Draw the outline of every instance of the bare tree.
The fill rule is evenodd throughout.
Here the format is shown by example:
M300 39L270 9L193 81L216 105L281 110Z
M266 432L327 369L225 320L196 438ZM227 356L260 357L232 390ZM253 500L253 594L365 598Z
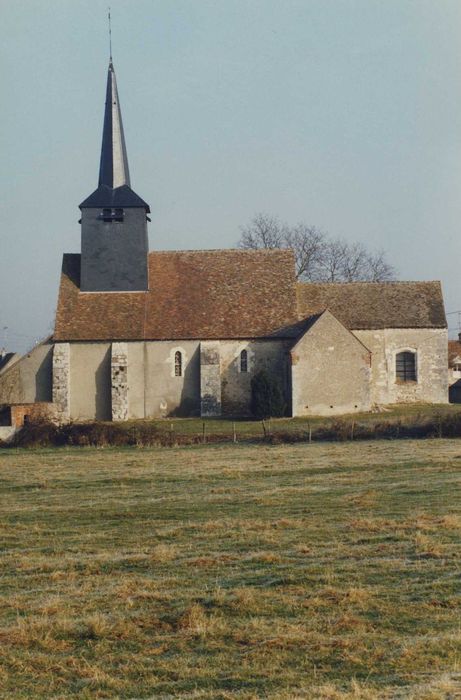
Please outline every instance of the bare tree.
M344 267L345 259L348 254L348 246L344 241L338 240L327 240L323 246L319 262L315 271L314 276L310 281L327 282L339 282L344 281Z
M286 230L286 226L280 222L278 218L262 213L258 213L252 220L248 226L241 228L241 237L239 243L239 247L252 249L269 248L280 248L285 247L283 244Z
M385 252L381 250L374 254L369 255L368 260L368 277L369 281L391 281L395 279L396 273L393 267L385 258Z
M384 281L395 279L395 270L387 261L383 250L376 253L368 251L362 243L350 244L341 239L330 239L326 234L315 227L301 222L291 227L277 218L263 213L258 213L247 226L241 228L241 237L238 245L243 248L257 249L266 248L290 248L294 251L297 277L302 280L316 282Z
M285 233L283 237L283 247L291 248L294 251L297 277L305 279L313 279L321 262L325 243L325 235L315 227L311 227L303 223L299 223L295 227L291 228L286 227Z
M348 244L344 242L341 242L344 252L341 267L342 279L347 282L357 280L367 280L369 276L369 271L368 271L370 255L361 243Z

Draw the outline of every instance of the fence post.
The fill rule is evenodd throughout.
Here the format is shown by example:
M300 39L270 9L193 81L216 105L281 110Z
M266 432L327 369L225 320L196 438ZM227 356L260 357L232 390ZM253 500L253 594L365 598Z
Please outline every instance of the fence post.
M233 442L236 443L237 441L236 429L235 422L233 422Z
M206 426L205 422L203 422L202 427L202 442L205 443L206 441Z
M351 429L351 442L354 438L354 432L355 422L356 421L352 420Z
M312 430L310 422L308 422L308 439L310 445L312 441Z

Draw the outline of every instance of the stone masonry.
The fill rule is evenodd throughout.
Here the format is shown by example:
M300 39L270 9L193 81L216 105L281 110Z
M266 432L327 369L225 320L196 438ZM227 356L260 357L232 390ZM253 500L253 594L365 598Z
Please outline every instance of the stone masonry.
M70 343L55 343L53 350L53 358L52 365L53 369L52 390L52 399L55 406L56 420L63 422L68 421L70 417Z
M129 416L128 391L128 347L126 342L113 342L111 348L111 389L112 411L112 420L117 421L121 421L126 420Z
M219 342L202 341L200 344L200 382L201 416L204 417L221 416L221 381L220 358L220 353Z

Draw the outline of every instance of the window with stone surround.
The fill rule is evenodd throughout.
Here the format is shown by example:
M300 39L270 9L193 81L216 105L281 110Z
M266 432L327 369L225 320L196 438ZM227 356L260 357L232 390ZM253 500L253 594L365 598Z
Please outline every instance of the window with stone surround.
M182 354L179 350L175 352L174 361L174 366L175 376L177 377L181 377L182 375Z
M405 351L397 353L396 357L396 382L414 382L417 380L416 373L416 353L411 351Z

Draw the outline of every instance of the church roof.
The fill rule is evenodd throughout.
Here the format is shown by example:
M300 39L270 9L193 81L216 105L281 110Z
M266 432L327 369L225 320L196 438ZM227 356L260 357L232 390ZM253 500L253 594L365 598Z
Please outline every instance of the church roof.
M64 254L54 337L56 341L79 340L206 339L257 337L294 337L298 334L297 323L296 285L293 254L287 250L208 250L151 252L149 256L149 290L145 292L80 292L80 254Z
M149 290L145 292L80 292L80 254L64 254L54 337L55 341L80 340L120 340L260 338L295 338L305 331L309 319L327 309L349 330L391 328L447 328L440 282L365 282L320 284L295 282L293 253L288 250L223 250L150 252L149 257Z
M441 285L437 280L428 282L381 282L321 283L297 283L299 315L305 317L318 313L327 308L350 330L393 328L447 328Z

